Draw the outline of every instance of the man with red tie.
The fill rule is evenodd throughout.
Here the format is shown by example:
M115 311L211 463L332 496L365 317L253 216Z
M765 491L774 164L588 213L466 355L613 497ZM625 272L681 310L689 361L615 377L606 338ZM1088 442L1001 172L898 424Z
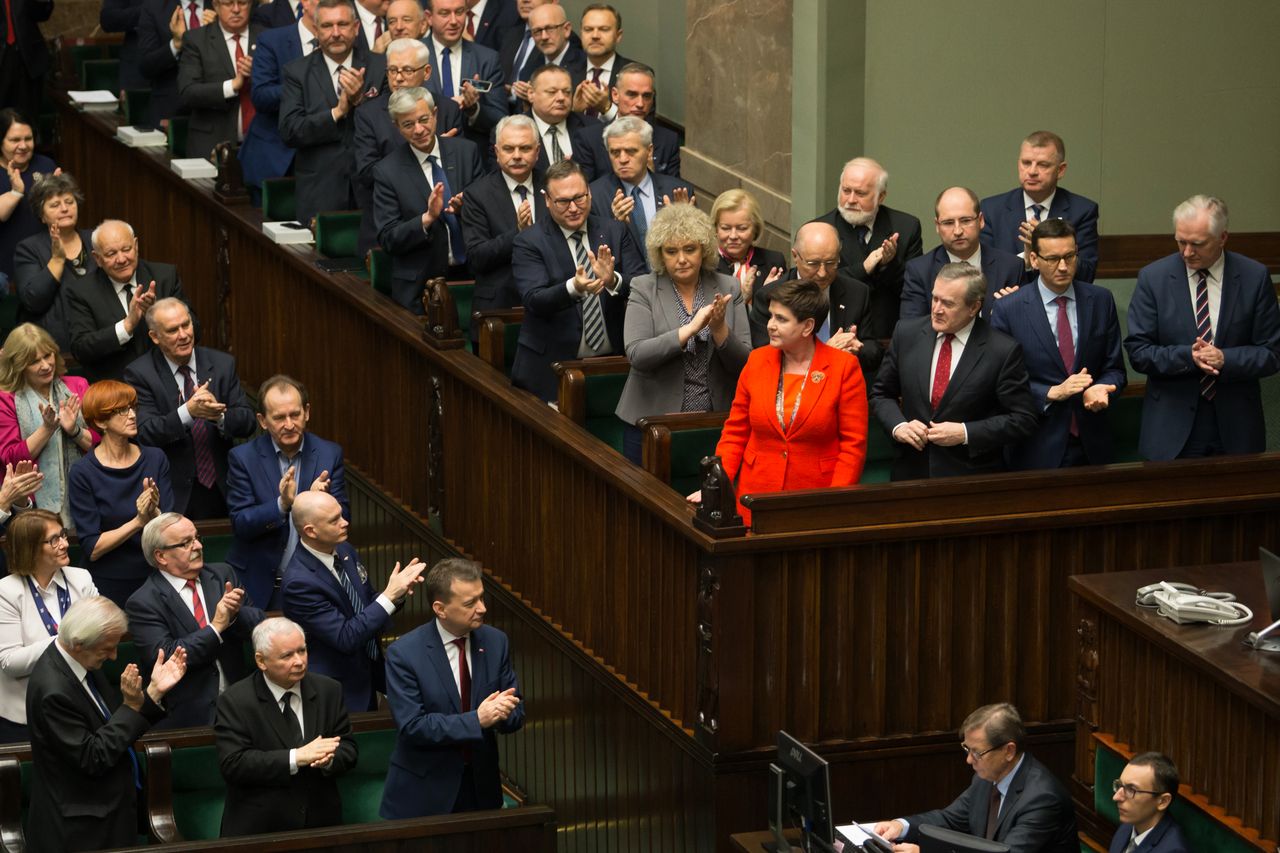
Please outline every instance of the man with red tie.
M179 58L178 77L179 100L182 107L190 111L186 153L196 157L209 158L215 146L224 141L237 142L243 140L255 113L251 96L252 54L257 38L258 27L250 27L251 0L215 0L217 24L190 31L183 37L183 49Z
M891 479L899 480L984 473L1005 470L1003 449L1029 436L1035 429L1040 415L1031 394L1021 348L1015 340L994 329L978 316L987 285L983 274L965 262L945 264L934 283L931 315L899 322L870 395L872 411L899 445L899 456L893 466Z
M618 111L611 98L611 88L617 83L621 70L633 62L617 52L616 48L623 36L621 15L613 6L603 3L592 3L585 8L582 14L580 28L585 55L578 61L569 66L574 86L573 110L607 122L618 116Z

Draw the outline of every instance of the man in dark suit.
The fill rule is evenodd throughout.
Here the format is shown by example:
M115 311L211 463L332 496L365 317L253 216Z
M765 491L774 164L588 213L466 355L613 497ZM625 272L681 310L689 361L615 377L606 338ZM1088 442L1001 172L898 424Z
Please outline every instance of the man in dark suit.
M1066 170L1065 145L1059 135L1046 131L1038 131L1029 135L1021 144L1018 163L1020 187L1005 193L983 199L980 206L985 219L981 238L984 243L1025 259L1024 283L1034 281L1038 275L1026 255L1031 232L1037 224L1047 218L1066 219L1075 230L1079 251L1078 281L1093 282L1096 270L1098 234L1097 230L1098 204L1061 187L1057 183Z
M224 564L205 564L201 541L193 522L177 512L161 514L147 523L142 533L142 551L149 564L157 569L129 599L126 605L130 629L143 661L152 660L160 649L169 657L180 646L187 654L187 674L169 694L164 705L168 715L156 728L176 728L212 725L218 693L247 675L244 651L254 628L265 616L248 598L231 568Z
M504 79L508 81L509 107L512 113L527 112L529 99L527 83L538 68L550 64L566 67L577 64L584 58L580 40L569 24L563 10L558 14L550 10L538 11L545 5L557 5L554 0L528 2L521 0L517 4L518 11L525 19L525 27L511 30L500 48L500 64ZM535 12L538 18L535 24Z
M154 349L127 366L123 379L137 390L138 441L164 450L169 462L175 509L196 520L227 517L226 492L227 456L235 439L250 437L255 427L253 412L241 390L234 358L224 352L197 346L189 310L179 299L161 299L147 311L146 319Z
M306 224L320 211L354 209L353 183L355 170L353 152L354 122L353 111L365 97L378 94L370 86L381 74L381 61L372 62L363 43L359 42L356 15L351 0L317 0L316 19L320 50L285 66L280 111L280 132L283 142L295 149L296 200L298 220Z
M214 728L220 771L228 784L220 834L227 837L330 826L342 822L342 804L336 779L357 765L358 750L339 684L322 675L308 672L308 646L302 628L285 618L274 617L259 624L252 634L257 672L227 688L218 699Z
M1006 702L981 707L968 716L961 727L962 748L975 775L968 789L946 808L876 824L876 832L885 839L917 843L921 824L942 827L999 842L1020 853L1078 853L1079 847L1074 811L1069 793L1053 773L1025 750L1025 730L1018 710Z
M1111 840L1109 853L1190 853L1190 849L1178 825L1169 813L1169 808L1178 794L1180 777L1176 767L1168 756L1155 752L1146 752L1136 756L1127 763L1119 778L1113 782L1114 798L1121 824Z
M123 612L107 598L97 596L76 601L62 616L56 640L48 645L30 673L26 697L33 764L30 805L26 823L26 849L35 853L54 853L131 846L137 841L137 795L142 782L132 744L166 713L160 706L165 695L181 681L186 667L186 653L182 649L143 663L150 668L150 680L144 691L138 665L128 663L120 677L119 692L98 671L106 660L115 658L117 646L129 627Z
M607 122L616 117L617 111L610 97L610 90L617 81L620 70L630 64L631 60L617 53L616 48L623 35L620 13L608 4L592 3L583 10L580 25L584 56L582 60L568 66L572 76L574 88L573 110Z
M333 496L317 490L298 495L293 508L293 521L299 536L299 545L282 578L281 593L283 612L310 632L313 669L340 682L348 711L374 710L377 705L375 693L385 691L384 659L377 639L392 615L421 579L425 564L412 560L402 570L398 562L391 572L384 591L376 595L354 548L347 541L347 524L342 507Z
M140 90L149 88L149 81L142 75L139 63L140 59L138 28L144 0L103 0L98 22L104 33L123 33L124 41L120 48L118 84L121 90ZM144 114L134 123L147 125L149 116Z
M653 69L641 63L634 62L624 65L615 75L615 81L609 92L614 109L614 117L633 116L646 120L654 129L654 172L679 178L681 170L679 141L675 132L654 122L653 116L656 104L656 78Z
M592 197L582 168L572 160L564 160L547 170L546 191L548 216L520 233L513 242L513 273L525 311L512 370L512 383L550 402L557 397L557 384L551 365L557 361L623 352L622 328L631 277L644 273L645 263L628 227L612 219L589 215Z
M466 38L497 53L508 30L523 28L524 22L518 13L515 0L468 0L465 26Z
M214 0L218 20L216 26L202 27L184 38L184 46L179 60L178 83L180 106L190 113L187 138L188 154L212 160L213 147L224 141L239 142L253 119L254 107L250 97L253 52L257 37L256 29L249 29L249 9L245 0Z
M604 125L597 121L572 112L572 83L568 71L555 65L543 65L535 71L529 82L530 113L537 129L540 149L536 168L545 170L564 159L571 159L581 167L589 183L609 173L608 155L605 150L602 137Z
M254 116L244 137L239 156L244 182L249 188L260 188L265 179L284 177L292 172L295 154L294 149L285 144L280 135L279 122L284 67L295 60L311 54L318 46L318 33L314 21L315 0L297 0L301 16L285 25L277 25L258 34L253 60L250 95L254 109ZM289 9L289 0L276 0L271 5L257 7L254 21L259 11L283 4L283 8Z
M871 408L887 432L901 445L890 475L895 480L976 474L1005 470L1004 448L1030 435L1036 427L1039 413L1030 391L1020 345L1004 334L993 329L977 315L987 286L983 274L967 263L944 265L935 284L932 316L904 321L898 324L870 395Z
M306 14L301 0L271 0L271 2L259 2L253 10L251 19L252 24L266 30L292 26L298 23Z
M38 25L51 17L54 5L53 0L9 0L5 5L6 14L0 16L0 103L14 108L30 122L36 119L43 86L43 79L49 65L49 54L45 39Z
M228 560L242 580L251 600L269 610L280 609L279 582L297 544L297 532L289 518L296 495L312 489L333 494L349 517L342 450L340 446L306 431L310 410L306 387L290 377L278 374L265 381L258 391L258 424L265 432L250 442L234 447L228 456L227 501L235 539Z
M1134 369L1147 375L1139 450L1149 460L1263 452L1266 448L1266 432L1259 380L1280 370L1280 316L1270 276L1265 266L1224 248L1228 235L1228 210L1222 199L1196 194L1174 210L1175 239L1180 250L1141 269L1128 311L1128 334L1124 343Z
M186 113L179 103L178 86L179 59L188 33L193 35L201 28L214 22L217 16L210 0L208 4L203 0L143 0L138 23L138 62L142 76L149 81L151 92L151 121L159 127L166 127L170 118ZM181 150L178 156L187 156Z
M1032 436L1010 449L1008 459L1015 470L1106 464L1112 461L1111 434L1106 411L1111 398L1127 384L1117 312L1112 295L1107 289L1073 279L1078 260L1073 228L1064 220L1050 219L1040 223L1032 233L1030 256L1041 277L998 303L991 321L992 327L1014 338L1021 345L1030 381L1030 391L1042 414L1039 426Z
M400 134L408 144L395 149L374 168L374 222L380 244L392 259L392 298L415 313L423 313L421 298L424 281L435 276L464 277L466 258L462 229L458 216L464 190L482 175L477 148L469 140L436 137L436 109L431 95L424 87L398 90L390 96L388 110Z
M1011 293L1021 285L1023 277L1023 262L1015 256L996 248L982 245L979 238L983 223L978 197L972 190L962 187L951 187L941 192L935 203L935 226L941 244L930 253L907 261L905 268L899 320L927 315L931 312L932 288L938 272L944 264L965 261L980 269L992 291L984 300L980 316L989 320L996 301Z
M536 126L530 117L519 115L504 117L497 126L495 151L498 170L476 181L467 190L461 216L469 266L474 274L476 282L472 305L475 311L517 307L521 299L512 274L512 254L515 237L547 216L545 196L545 172L534 168L539 149Z
M432 73L425 83L439 105L446 99L454 100L465 119L464 134L480 148L487 146L492 130L500 119L507 114L499 58L495 51L464 39L467 0L429 0L430 18L430 38L426 39ZM472 81L486 81L490 88L483 93L478 90Z
M385 25L385 16L390 0L354 0L354 7L357 13L359 35L358 42L371 54L382 54L391 37Z
M883 205L887 192L888 174L877 161L859 156L847 162L842 171L839 187L837 207L817 219L835 226L840 240L844 271L852 277L868 284L871 290L871 313L863 330L863 339L887 339L892 335L899 318L906 263L922 254L921 225L916 217Z
M649 225L662 207L669 203L692 202L694 195L693 187L682 180L650 171L649 164L653 154L652 127L641 119L631 116L622 116L605 126L603 135L606 152L611 170L591 183L594 216L605 218L612 217L628 225L638 247L644 247Z
M485 614L483 577L478 565L463 559L445 559L429 571L426 588L435 618L398 639L387 651L388 700L399 734L390 760L380 813L387 820L502 807L496 733L510 734L523 726L524 711L505 633L483 624Z
M92 236L93 254L98 267L94 272L74 281L67 289L67 313L73 353L91 382L107 378L120 378L129 364L150 350L153 344L143 330L144 313L159 299L173 297L186 302L176 269L172 265L138 260L138 240L131 226L120 220L106 220L95 229Z

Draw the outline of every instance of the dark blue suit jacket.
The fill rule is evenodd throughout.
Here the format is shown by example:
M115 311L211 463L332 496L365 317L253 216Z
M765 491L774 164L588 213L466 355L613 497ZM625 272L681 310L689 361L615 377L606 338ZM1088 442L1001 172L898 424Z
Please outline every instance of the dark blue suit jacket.
M523 29L524 22L519 16L514 0L489 0L481 17L475 24L475 43L497 52L507 31L518 27Z
M904 282L901 297L900 320L931 314L932 289L940 269L950 261L945 246L939 245L930 253L908 261L904 271ZM989 319L995 301L994 294L1005 287L1021 285L1023 278L1023 263L1020 259L1001 250L984 245L981 252L982 271L987 280L988 288L980 313L983 318Z
M605 219L613 218L612 201L616 192L624 189L621 182L611 170L606 174L592 182L590 186L592 197L592 215ZM662 210L664 196L670 197L676 188L686 189L692 199L694 192L693 187L683 180L654 172L651 172L656 213ZM633 217L629 227L633 238L645 261L645 271L649 271L647 252Z
M482 730L475 708L491 693L519 687L510 660L508 640L503 632L485 625L470 632L471 710L462 714L457 684L434 618L398 639L387 651L387 700L398 729L397 742L389 763L380 814L385 820L451 813L465 768L462 747L469 747L479 809L501 808L502 800L495 732L510 733L522 728L525 712L522 702L506 721Z
M144 89L149 87L149 83L142 74L139 65L138 27L142 10L143 0L104 0L100 13L99 23L103 31L109 33L124 33L124 39L119 58L119 84L122 89Z
M303 56L302 47L296 26L273 25L259 34L254 53L251 94L255 115L242 143L239 156L245 184L259 187L264 179L286 176L293 164L295 150L285 144L280 135L279 118L284 66ZM268 6L261 6L253 13L256 20L260 11L283 4L287 11L287 0L277 0Z
M219 689L217 664L221 664L229 685L250 674L244 651L251 643L251 632L266 616L246 597L237 617L219 639L212 626L198 627L189 605L157 569L129 599L126 608L130 631L138 648L144 674L148 676L159 649L164 649L166 660L179 645L187 652L187 671L180 683L165 696L164 705L168 716L155 728L176 728L213 725ZM199 581L206 605L206 619L210 622L229 580L236 587L239 581L229 565L211 562L200 572Z
M160 120L186 114L179 104L177 77L178 73L178 58L173 55L170 44L169 20L178 0L144 0L137 23L138 45L138 63L142 76L149 81L151 90L151 123L158 125ZM212 8L208 2L201 2L205 8Z
M455 87L461 87L463 80L472 80L477 74L480 79L489 81L493 84L489 92L480 94L479 110L474 122L467 121L468 130L481 140L485 139L500 119L507 115L506 98L498 54L495 50L464 40L459 42L462 51L461 62L461 80L454 80ZM430 52L431 77L427 80L426 86L438 103L444 98L441 88L442 78L434 41L429 35L425 40Z
M1010 467L1016 470L1058 467L1065 452L1072 414L1076 419L1080 440L1090 464L1107 464L1113 459L1107 410L1095 413L1084 410L1082 395L1078 394L1063 401L1048 403L1047 394L1050 387L1066 380L1067 374L1044 308L1038 283L1032 283L997 302L991 321L992 327L1013 337L1022 347L1032 395L1043 413L1037 431L1029 438L1009 449ZM1105 288L1076 280L1074 284L1078 331L1075 343L1075 361L1071 374L1087 368L1096 384L1114 384L1118 394L1127 383L1117 312L1112 294Z
M1198 335L1186 266L1180 255L1174 253L1141 269L1128 311L1128 335L1123 342L1135 370L1147 375L1139 451L1148 460L1167 460L1177 457L1188 440L1198 404L1201 372L1193 363L1190 347ZM1225 252L1221 304L1213 344L1224 351L1225 365L1217 379L1214 403L1223 449L1228 454L1263 452L1267 446L1259 380L1280 370L1280 313L1268 270L1256 261L1232 252Z
M349 712L373 710L374 690L385 690L384 662L380 649L372 660L367 653L367 642L375 640L390 620L390 614L374 600L377 594L373 589L353 547L344 541L335 548L335 565L347 575L363 602L363 609L357 614L340 583L320 561L300 544L284 573L281 590L284 615L302 626L307 635L309 671L331 677L342 685L345 704Z
M266 29L270 29L286 27L297 23L297 16L288 0L272 0L272 2L256 6L252 13L251 22Z
M486 175L468 188L466 199L460 215L467 247L468 265L477 279L472 304L475 311L519 306L520 298L515 286L511 266L514 239L519 232L513 198L500 170ZM530 200L534 207L535 222L547 216L545 198L541 191L545 186L542 171L535 170L533 176L534 195Z
M511 376L513 384L531 391L549 402L557 397L557 381L551 366L555 361L577 359L583 332L581 303L568 293L566 282L576 274L576 262L559 226L549 214L514 238L512 264L515 281L525 310ZM590 252L595 252L601 244L609 245L615 260L615 270L622 278L615 294L602 291L600 295L607 335L615 354L623 354L623 324L631 277L646 272L644 260L627 226L611 218L605 219L592 215L584 225Z
M253 440L233 448L228 457L227 502L235 539L227 561L236 569L251 599L265 607L270 602L275 585L276 575L288 538L289 516L281 514L278 507L280 473L271 436L265 432ZM322 471L328 471L331 479L329 491L343 507L344 515L349 518L349 505L346 493L342 450L339 445L307 432L301 454L301 461L295 474L299 489L306 490Z
M563 123L569 135L573 151L571 158L582 167L589 183L611 172L610 164L602 137L604 126L599 120L586 117L578 113L570 113ZM544 135L539 141L540 146L536 168L540 171L545 171L550 165L548 141Z
M1082 281L1093 282L1098 258L1098 204L1089 199L1058 186L1046 218L1062 218L1074 227L1079 256L1076 278ZM993 246L1016 256L1025 249L1019 235L1022 222L1026 220L1026 210L1023 204L1023 191L1020 187L1006 193L982 199L980 208L985 221L981 236L983 246ZM1024 282L1035 281L1039 273L1032 269L1024 272Z
M1151 829L1150 833L1136 849L1134 853L1190 853L1190 848L1184 838L1179 826L1167 813L1164 818ZM1117 830L1110 844L1109 853L1123 853L1132 837L1133 827L1122 824Z

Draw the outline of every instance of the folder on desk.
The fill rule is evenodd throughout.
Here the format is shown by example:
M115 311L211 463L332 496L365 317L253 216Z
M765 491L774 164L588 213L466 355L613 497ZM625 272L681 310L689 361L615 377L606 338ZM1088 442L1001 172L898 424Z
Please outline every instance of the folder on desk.
M300 244L309 244L314 242L314 237L309 229L296 222L264 222L262 226L263 232L276 243L281 245Z
M67 91L68 96L77 109L87 112L108 112L113 111L118 107L119 101L115 94L106 90Z
M141 128L130 125L118 127L116 137L128 147L166 147L168 138L164 132L151 128Z
M181 158L171 160L171 169L181 177L188 180L200 178L217 178L217 168L210 161L200 158Z

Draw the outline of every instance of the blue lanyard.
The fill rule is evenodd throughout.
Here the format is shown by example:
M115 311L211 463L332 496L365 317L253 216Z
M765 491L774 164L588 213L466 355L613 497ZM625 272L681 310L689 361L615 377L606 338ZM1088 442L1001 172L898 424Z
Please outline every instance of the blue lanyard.
M58 630L58 623L54 621L45 604L42 596L32 577L27 575L27 580L35 606L46 629L50 636L57 636ZM62 618L70 607L70 596L68 590L51 580L56 589L60 613L58 618Z

